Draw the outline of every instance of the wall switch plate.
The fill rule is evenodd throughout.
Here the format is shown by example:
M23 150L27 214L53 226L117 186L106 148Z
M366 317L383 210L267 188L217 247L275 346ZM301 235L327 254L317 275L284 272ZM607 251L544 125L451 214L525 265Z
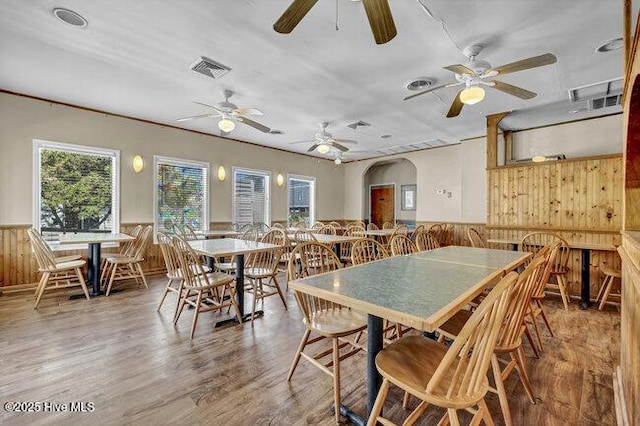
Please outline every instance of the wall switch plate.
M445 194L445 190L444 189L440 189L436 191L437 195L441 195Z

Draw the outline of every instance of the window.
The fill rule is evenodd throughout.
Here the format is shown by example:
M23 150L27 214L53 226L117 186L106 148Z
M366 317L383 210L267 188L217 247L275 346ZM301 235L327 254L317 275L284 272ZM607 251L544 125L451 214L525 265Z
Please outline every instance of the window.
M233 167L233 219L234 223L240 226L248 224L257 224L261 223L270 224L269 211L270 213L269 192L270 173L266 172L244 169Z
M118 182L119 170L119 151L75 145L34 140L34 227L42 232L46 239L51 241L56 240L58 235L65 232L117 232L119 228L119 186Z
M155 219L154 226L156 231L173 233L173 225L181 227L189 225L196 229L203 230L209 228L209 216L208 211L209 201L209 163L164 157L154 156L155 169L154 188L154 215Z
M311 226L315 221L315 178L292 175L288 175L288 223L290 227L301 222Z

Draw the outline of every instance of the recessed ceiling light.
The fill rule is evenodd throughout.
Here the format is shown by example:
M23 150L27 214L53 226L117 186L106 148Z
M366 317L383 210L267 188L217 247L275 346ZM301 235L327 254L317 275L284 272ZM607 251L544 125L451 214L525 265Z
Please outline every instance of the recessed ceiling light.
M54 8L52 11L55 16L64 23L75 27L82 28L86 27L88 23L86 19L76 12L68 9L60 8Z
M585 111L587 111L587 109L586 107L582 107L580 108L579 108L572 110L569 111L570 114L574 114L579 113Z
M389 138L390 138L393 136L389 134L385 134L380 136L380 137L384 139Z
M600 46L596 48L596 52L598 52L602 53L617 50L623 47L623 40L620 36L620 38L616 38L608 41Z
M434 81L434 79L429 78L425 77L421 77L407 83L406 86L407 89L413 91L425 90L426 89L433 85Z

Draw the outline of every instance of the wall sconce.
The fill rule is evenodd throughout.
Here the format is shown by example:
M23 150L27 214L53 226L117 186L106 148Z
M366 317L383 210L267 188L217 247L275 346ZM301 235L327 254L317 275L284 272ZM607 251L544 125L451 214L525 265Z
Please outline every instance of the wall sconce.
M222 182L223 181L225 180L226 176L226 171L224 167L225 166L220 165L217 172L218 180Z
M276 178L276 181L278 186L282 186L284 183L284 176L280 173L279 173Z
M139 155L135 155L133 159L132 166L133 170L137 173L139 173L143 170L144 166L144 162L143 158Z

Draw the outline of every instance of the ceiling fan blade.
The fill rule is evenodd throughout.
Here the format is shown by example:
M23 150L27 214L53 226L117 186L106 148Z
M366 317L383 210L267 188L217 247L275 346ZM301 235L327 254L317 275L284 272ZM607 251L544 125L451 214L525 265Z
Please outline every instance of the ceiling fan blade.
M508 84L500 81L495 80L492 82L496 84L488 87L493 87L493 88L501 91L521 99L531 99L538 95L537 94L519 87Z
M256 108L239 108L234 110L231 112L235 115L244 116L248 115L263 116L264 114L262 111Z
M219 115L217 114L203 114L201 115L197 115L193 116L183 117L176 119L176 121L182 122L191 120L204 118L211 117L215 117Z
M340 139L333 139L334 142L337 142L343 144L357 144L358 142L354 140Z
M307 152L311 152L315 150L319 145L320 144L315 144L311 146L307 151Z
M519 71L538 67L552 64L557 61L556 57L552 53L547 53L542 55L521 60L487 70L484 74L491 73L496 71L501 75L507 74Z
M302 141L291 142L288 144L297 144L308 143L315 142L315 140L306 140Z
M331 143L331 147L332 146L337 149L341 151L341 152L345 152L349 150L348 148L334 141L334 142Z
M204 106L218 110L215 106L200 102L196 101L192 101L193 103Z
M244 124L248 125L256 129L265 133L268 133L270 130L270 128L266 126L242 116L239 116L235 118L240 122Z
M459 115L464 105L460 99L460 95L462 92L462 90L460 90L453 101L449 110L446 116L447 118L451 118L455 117Z
M453 72L457 74L465 74L473 76L477 74L474 71L467 67L463 65L459 64L453 64L455 65L451 65L443 67L443 68Z
M318 0L294 0L273 26L275 31L283 34L290 33L298 24L315 4Z
M404 98L404 100L408 100L427 93L437 90L442 88L455 86L459 84L460 83L456 83L453 82L449 83L438 86L431 88L425 90L408 96Z
M388 0L363 0L363 5L365 9L376 44L382 44L386 43L392 39L397 35L397 31L395 25L388 2Z

